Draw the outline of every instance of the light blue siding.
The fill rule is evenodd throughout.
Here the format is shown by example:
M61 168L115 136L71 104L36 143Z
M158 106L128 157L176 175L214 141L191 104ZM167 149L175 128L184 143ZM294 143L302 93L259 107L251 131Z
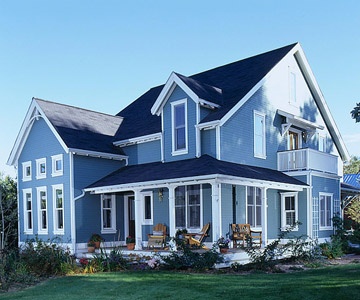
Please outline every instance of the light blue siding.
M123 147L123 149L124 153L129 157L128 161L129 165L132 165L148 163L152 162L161 161L161 144L160 140L156 140L158 141L154 141Z
M205 154L209 155L213 157L216 157L216 133L215 129L211 129L209 130L202 130L201 133L201 151L203 155Z
M35 120L21 153L18 162L19 212L20 238L20 242L24 242L28 239L34 238L38 231L38 220L37 187L46 187L47 197L48 235L40 234L39 238L46 240L58 237L63 242L68 242L70 238L70 216L67 212L70 206L69 197L70 197L69 164L69 160L68 156L43 119L42 118ZM53 208L53 196L52 185L63 184L64 212L64 235L54 235ZM24 234L24 223L23 190L31 187L32 196L33 235ZM51 155L63 154L63 176L52 177L52 162ZM40 179L36 179L36 159L46 158L46 178ZM28 181L23 181L23 175L22 162L31 161L32 180Z

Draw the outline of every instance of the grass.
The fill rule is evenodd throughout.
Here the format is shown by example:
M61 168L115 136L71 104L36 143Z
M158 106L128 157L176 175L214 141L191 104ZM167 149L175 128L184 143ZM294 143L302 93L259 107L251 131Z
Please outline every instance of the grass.
M227 299L303 299L357 299L360 293L360 264L342 265L291 273L273 274L260 273L243 275L233 274L207 274L152 271L146 272L139 272L97 273L98 274L68 276L49 280L38 285L21 291L0 294L0 299L25 299L50 300L64 299L68 300L77 299L214 299L222 298Z

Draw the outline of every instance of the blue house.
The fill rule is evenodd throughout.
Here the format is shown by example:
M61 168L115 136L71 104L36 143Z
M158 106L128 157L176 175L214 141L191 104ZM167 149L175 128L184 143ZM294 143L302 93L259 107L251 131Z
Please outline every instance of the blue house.
M296 43L187 77L173 72L163 85L152 88L114 116L39 99L33 98L7 163L18 168L19 242L23 243L36 235L45 240L57 237L75 253L83 252L91 233L100 233L105 239L105 245L123 245L128 234L136 238L136 250L147 246L147 235L158 222L167 226L169 236L175 236L176 230L185 228L191 232L198 232L204 224L210 223L210 230L205 242L209 245L229 233L229 223L249 223L252 228L261 230L264 244L276 239L279 233L297 221L302 222L294 231L324 241L333 233L332 217L340 212L340 182L342 175L342 162L349 158L345 145L300 45Z

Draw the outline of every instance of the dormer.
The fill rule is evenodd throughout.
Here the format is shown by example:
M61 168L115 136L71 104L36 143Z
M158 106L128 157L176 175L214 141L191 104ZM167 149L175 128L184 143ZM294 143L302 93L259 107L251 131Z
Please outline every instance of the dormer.
M197 126L205 116L219 108L222 101L222 93L221 89L208 85L188 77L173 72L170 76L160 93L151 109L152 114L161 116L162 122L163 144L163 161L172 160L199 157L201 152L200 145L200 130Z

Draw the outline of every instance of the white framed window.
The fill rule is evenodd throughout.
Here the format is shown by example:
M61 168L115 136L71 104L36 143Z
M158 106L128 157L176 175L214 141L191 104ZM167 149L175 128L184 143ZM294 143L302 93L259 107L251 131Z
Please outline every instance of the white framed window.
M187 125L187 105L186 98L182 100L176 101L171 103L172 119L172 154L175 155L185 154L188 153L188 145L187 138L188 140Z
M247 222L251 227L261 229L262 225L262 192L261 188L248 186L246 191L247 195L246 200L247 198L247 203L246 218Z
M326 150L326 136L321 134L320 133L318 137L319 145L318 150L322 152L326 152L327 148Z
M333 194L329 193L325 193L321 192L320 194L319 192L319 200L320 220L320 230L332 230L333 228L332 224L333 210L333 204L332 206L333 200Z
M36 179L41 179L46 178L46 158L36 159Z
M23 192L23 202L24 210L23 208L24 214L24 233L27 234L33 234L33 213L32 194L32 189L30 188L28 189L24 189Z
M261 158L266 158L266 141L265 114L259 113L261 112L254 111L254 157Z
M47 205L48 207L47 200L47 191L45 186L43 187L38 187L37 190L37 196L38 216L38 234L47 234L48 232L48 218Z
M143 201L143 224L152 225L153 223L153 193L151 192L145 192L147 193L142 193Z
M175 189L175 228L199 229L201 228L202 220L202 208L201 185L191 185L187 186L180 186Z
M64 155L61 154L57 155L51 156L52 160L52 177L59 176L63 175L63 156Z
M32 178L32 172L31 165L31 161L26 161L28 162L23 162L22 165L23 176L22 179L24 181L30 181Z
M298 193L296 192L290 192L288 193L281 193L281 226L282 230L284 230L290 227L295 225L295 224L298 220ZM299 230L297 226L292 230L296 231Z
M297 100L297 84L296 73L293 71L289 71L289 102L292 104L296 104Z
M101 232L104 233L116 233L116 207L115 194L102 194L101 197Z
M52 186L53 198L53 212L54 230L54 234L64 234L64 197L63 186L64 185L60 184L58 185L54 185Z

